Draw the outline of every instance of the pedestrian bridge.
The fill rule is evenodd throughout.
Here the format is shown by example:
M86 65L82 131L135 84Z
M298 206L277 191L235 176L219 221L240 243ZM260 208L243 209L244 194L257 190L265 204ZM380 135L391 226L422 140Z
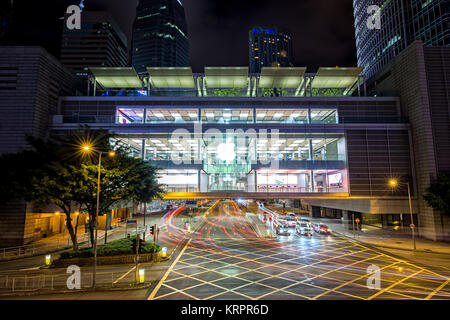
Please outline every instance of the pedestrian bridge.
M169 200L197 200L206 199L210 200L231 199L253 199L257 200L272 199L344 199L349 199L350 197L349 193L327 193L323 192L311 193L291 192L286 193L274 192L170 192L163 195L164 199Z

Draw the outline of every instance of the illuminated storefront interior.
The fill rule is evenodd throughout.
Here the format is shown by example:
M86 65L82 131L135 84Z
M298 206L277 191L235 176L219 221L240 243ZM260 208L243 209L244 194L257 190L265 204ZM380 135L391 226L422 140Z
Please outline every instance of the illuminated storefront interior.
M221 133L203 133L200 138L193 134L180 137L172 134L130 134L120 136L112 141L129 149L131 156L142 158L161 168L159 182L170 192L200 192L223 191L266 192L348 192L348 181L345 138L343 134L288 134L264 135L252 133L231 134Z

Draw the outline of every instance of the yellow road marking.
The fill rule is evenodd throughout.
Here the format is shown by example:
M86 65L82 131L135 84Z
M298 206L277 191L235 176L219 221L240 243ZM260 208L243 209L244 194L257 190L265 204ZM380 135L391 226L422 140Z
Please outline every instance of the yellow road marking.
M367 300L371 300L376 297L389 290L405 281L410 278L413 277L418 274L422 272L424 270L419 270L419 271L404 278L398 281L386 288L382 290L381 290L367 299Z
M184 295L188 296L193 299L195 300L199 300L199 299L187 293L182 290L179 290L170 286L170 285L165 284L165 286L174 291L172 292L170 292L159 297L156 299L163 299L163 298L171 295L175 293L180 293ZM183 289L185 290L189 289L188 287L187 289Z
M432 297L439 291L447 285L450 281L450 280L447 280L447 281L441 284L441 286L440 286L434 290L431 294L426 297L425 300L428 300Z
M169 274L170 274L174 267L177 263L191 242L192 239L190 239L182 250L178 256L167 271L165 275L163 277L159 282L149 297L148 300L153 300L158 290L159 290L163 283L167 278Z
M371 275L371 273L368 273L357 278L346 282L338 286L314 297L314 299L316 299L328 293L337 291L339 289L347 285ZM396 264L400 263L401 262L396 262L392 264L384 267L380 269L380 271L384 269L388 268Z
M133 267L123 275L117 279L117 280L113 282L115 284L120 281L124 278L131 272L134 270L135 270L136 266Z

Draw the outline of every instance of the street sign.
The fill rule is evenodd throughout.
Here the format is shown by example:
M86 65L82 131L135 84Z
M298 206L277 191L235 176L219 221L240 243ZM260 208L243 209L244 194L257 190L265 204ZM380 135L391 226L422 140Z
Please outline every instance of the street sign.
M127 220L127 224L137 224L137 220Z
M356 223L359 223L360 221L359 217L358 219L357 217L355 220Z
M410 226L411 229L414 229L415 227L414 223L413 225L412 223Z

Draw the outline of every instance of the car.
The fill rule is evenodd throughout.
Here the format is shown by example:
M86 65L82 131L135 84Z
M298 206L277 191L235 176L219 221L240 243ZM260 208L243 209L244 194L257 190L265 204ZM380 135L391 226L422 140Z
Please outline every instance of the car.
M311 223L310 219L306 218L301 218L300 221L300 223L306 223L311 227L312 227L312 223Z
M294 217L296 218L297 216L295 213L289 212L285 214L287 215L285 216L289 216Z
M288 216L284 218L285 224L288 226L286 227L295 228L297 225L297 219L293 217L289 216Z
M292 232L292 229L281 225L280 225L276 227L276 234L279 235L290 236Z
M298 224L296 228L296 232L301 235L306 235L311 237L313 233L313 229L308 223L302 222Z
M318 224L316 224L313 226L314 230L315 231L320 234L331 234L331 230L332 231L327 225L320 223Z

